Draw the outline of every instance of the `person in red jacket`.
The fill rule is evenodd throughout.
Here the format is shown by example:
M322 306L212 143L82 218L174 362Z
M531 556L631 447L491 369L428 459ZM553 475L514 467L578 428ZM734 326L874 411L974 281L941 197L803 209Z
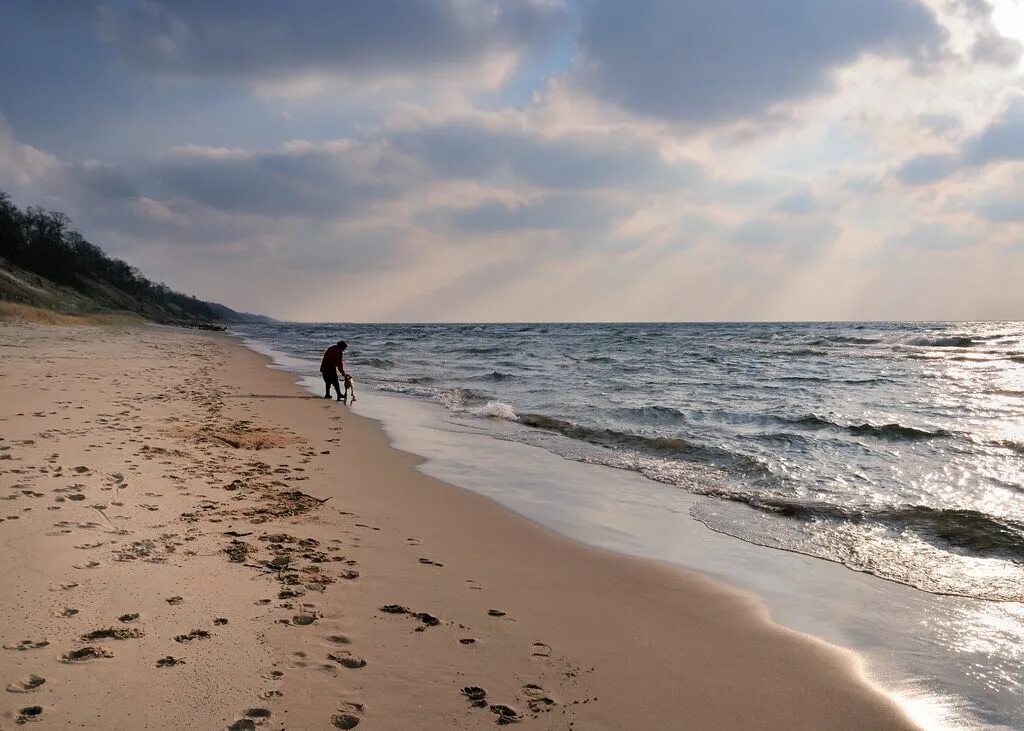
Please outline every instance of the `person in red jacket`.
M347 346L346 341L339 341L334 345L329 347L324 354L320 370L326 386L326 393L324 398L330 398L332 384L337 394L337 400L342 402L343 396L338 377L339 371L343 378L347 376L344 366L343 353Z

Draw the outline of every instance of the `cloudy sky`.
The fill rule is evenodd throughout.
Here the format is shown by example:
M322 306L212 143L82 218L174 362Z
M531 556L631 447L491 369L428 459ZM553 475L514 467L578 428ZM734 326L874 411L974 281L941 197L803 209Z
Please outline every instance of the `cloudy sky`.
M180 290L279 318L320 321L721 320L1024 318L1024 0L420 0L8 0L0 27L0 185L19 205L38 204L66 211L89 240Z

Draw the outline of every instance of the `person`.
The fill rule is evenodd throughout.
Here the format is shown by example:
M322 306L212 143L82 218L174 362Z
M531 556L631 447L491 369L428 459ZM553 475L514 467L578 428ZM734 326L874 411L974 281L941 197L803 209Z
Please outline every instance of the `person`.
M347 347L347 343L341 340L327 349L323 357L320 370L324 380L326 388L325 398L331 398L331 390L332 384L336 392L338 401L343 401L343 393L339 383L338 372L340 372L343 378L347 376L344 366L343 354Z

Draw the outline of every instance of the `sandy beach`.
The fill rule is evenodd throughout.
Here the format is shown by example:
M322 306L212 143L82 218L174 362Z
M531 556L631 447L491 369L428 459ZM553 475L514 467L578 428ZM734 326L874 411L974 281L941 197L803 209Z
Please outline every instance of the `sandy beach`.
M763 608L745 594L683 570L586 547L543 529L488 500L417 472L417 458L392 448L378 424L307 393L228 336L153 326L116 327L1 324L0 329L0 537L6 561L0 606L4 693L0 729L26 722L41 728L479 729L506 723L550 729L913 728L896 705L865 680L854 655L770 623Z

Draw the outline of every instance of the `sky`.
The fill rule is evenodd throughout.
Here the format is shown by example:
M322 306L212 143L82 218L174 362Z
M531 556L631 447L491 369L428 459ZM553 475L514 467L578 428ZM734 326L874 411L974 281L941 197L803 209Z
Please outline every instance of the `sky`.
M300 321L600 321L1024 319L1024 0L420 0L7 0L0 29L0 185L17 203L63 210L89 240L176 289L240 309Z

